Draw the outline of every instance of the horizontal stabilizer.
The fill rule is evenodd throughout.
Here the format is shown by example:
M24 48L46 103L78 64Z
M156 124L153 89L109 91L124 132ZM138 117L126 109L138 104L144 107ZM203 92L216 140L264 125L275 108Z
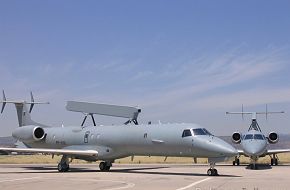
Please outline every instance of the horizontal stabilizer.
M68 101L66 107L66 108L68 111L79 112L90 114L95 114L109 116L119 117L126 118L137 119L138 115L141 111L142 110L135 107L123 106L113 105L103 104L84 102L72 101Z

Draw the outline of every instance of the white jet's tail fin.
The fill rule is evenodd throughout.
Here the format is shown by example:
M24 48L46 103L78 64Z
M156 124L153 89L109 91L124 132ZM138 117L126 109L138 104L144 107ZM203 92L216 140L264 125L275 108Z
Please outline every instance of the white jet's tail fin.
M36 125L45 126L45 125L38 123L32 120L30 114L35 104L49 104L49 102L35 102L33 96L32 92L30 93L31 97L31 102L27 102L22 100L7 100L5 94L4 89L3 92L3 101L0 101L2 104L1 112L2 114L7 103L11 103L15 104L16 109L18 118L19 127L29 125ZM28 111L27 104L30 104L30 108Z

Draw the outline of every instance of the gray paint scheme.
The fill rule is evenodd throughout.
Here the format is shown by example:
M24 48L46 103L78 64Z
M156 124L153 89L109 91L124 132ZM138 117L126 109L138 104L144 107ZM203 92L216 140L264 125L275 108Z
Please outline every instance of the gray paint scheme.
M239 155L243 155L250 158L251 164L251 169L257 169L257 167L256 163L260 157L263 157L269 155L271 159L271 165L278 165L278 161L277 154L281 153L290 152L290 149L269 149L268 146L270 141L269 140L270 137L268 137L262 133L257 121L257 114L264 114L267 116L268 114L279 113L285 113L283 112L271 112L265 111L267 112L225 112L228 114L251 114L252 116L252 121L248 131L247 131L241 135L241 137L239 144L240 142L242 150L238 150L239 154ZM234 166L236 164L239 165L239 157L236 157L234 162L233 163ZM252 135L253 138L247 138L246 139L247 135ZM258 136L262 137L261 139L255 138L255 136ZM276 143L279 139L277 137L277 141L272 143Z
M190 157L202 157L209 158L211 167L209 176L214 169L216 175L217 173L214 167L215 162L220 162L237 155L237 151L229 144L219 138L212 135L193 135L193 129L203 128L196 124L169 124L147 125L133 125L93 126L83 127L79 126L63 127L49 127L35 122L31 119L25 102L13 102L16 106L18 117L23 121L19 121L20 127L13 131L13 137L23 142L27 147L26 152L35 152L56 154L60 154L64 155L61 163L67 163L69 157L92 161L103 160L107 163L113 163L115 159L136 155L145 156L167 156ZM188 128L193 136L182 137L183 131ZM6 148L5 151L13 151L20 152L24 150L15 148L10 150ZM21 117L18 116L22 109ZM42 130L45 133L42 135ZM4 150L2 147L0 150Z

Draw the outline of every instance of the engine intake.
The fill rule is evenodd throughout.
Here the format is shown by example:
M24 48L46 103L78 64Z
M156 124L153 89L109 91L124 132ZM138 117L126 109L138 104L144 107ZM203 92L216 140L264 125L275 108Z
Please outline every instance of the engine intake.
M42 140L44 138L45 134L45 133L43 129L44 128L39 127L35 127L37 128L34 128L33 134L33 138L37 141Z
M232 135L232 142L236 144L239 144L241 141L241 133L237 132L234 132Z
M21 141L27 142L40 141L45 138L46 135L44 129L38 126L34 126L30 125L32 126L26 126L20 127L14 130L12 134L12 136Z
M268 137L268 141L270 144L274 144L278 142L279 138L278 134L274 132L270 132L272 133L269 133Z

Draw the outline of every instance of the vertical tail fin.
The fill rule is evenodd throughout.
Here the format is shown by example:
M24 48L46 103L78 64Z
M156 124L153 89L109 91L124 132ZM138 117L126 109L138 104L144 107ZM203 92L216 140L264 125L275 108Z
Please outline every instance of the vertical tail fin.
M15 104L16 109L18 118L19 127L29 125L34 125L45 126L45 125L38 123L32 120L30 114L35 104L49 104L49 102L35 102L31 91L30 95L31 93L31 102L22 101L8 100L7 100L3 89L3 101L0 101L0 103L4 103L2 105L1 113L3 113L5 106L7 103L11 103ZM27 104L29 104L31 105L29 110L28 111Z

